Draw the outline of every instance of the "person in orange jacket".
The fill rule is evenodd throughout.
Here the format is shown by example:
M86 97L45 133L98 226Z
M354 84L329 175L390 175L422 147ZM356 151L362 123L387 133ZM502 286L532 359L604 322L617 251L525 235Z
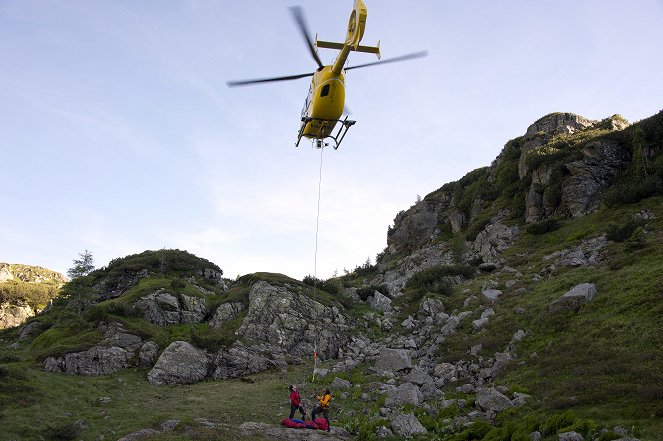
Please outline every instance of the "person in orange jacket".
M319 405L313 410L312 415L312 419L315 420L317 414L322 413L323 414L328 426L327 431L330 431L331 427L329 417L329 407L331 399L331 394L329 388L325 387L323 391L322 395L316 396L319 401Z

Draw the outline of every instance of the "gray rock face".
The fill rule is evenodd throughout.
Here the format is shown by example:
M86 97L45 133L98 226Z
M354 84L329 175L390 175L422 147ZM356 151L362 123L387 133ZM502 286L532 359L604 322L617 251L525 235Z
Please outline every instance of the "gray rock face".
M112 346L123 348L132 354L142 346L143 341L139 336L129 333L122 324L115 322L108 323L102 322L98 328L104 337L100 344L109 347L114 347Z
M411 383L405 383L395 388L386 391L385 407L390 408L399 407L405 404L411 404L417 407L424 399L423 395L417 386Z
M375 291L373 295L368 298L368 302L371 308L385 313L389 313L393 311L391 304L391 299L378 291Z
M478 408L483 411L487 411L500 412L508 408L513 407L513 404L510 399L498 391L492 388L482 388L477 391L475 403Z
M210 364L206 353L186 342L182 341L175 341L168 346L159 357L155 365L148 373L148 381L152 384L158 385L169 384L188 384L200 381L207 377Z
M133 306L142 312L146 320L159 325L182 324L201 323L204 319L206 314L205 299L183 295L179 295L168 293L165 289L161 289L153 293L148 295L135 302Z
M237 330L236 335L243 338L261 342L268 342L283 349L296 356L308 356L313 353L315 341L317 343L317 354L323 359L337 357L340 348L344 347L349 340L348 329L348 320L337 307L328 307L297 291L297 288L285 286L275 286L263 281L254 284L249 295L249 307L241 327Z
M158 358L159 354L159 348L157 344L152 341L148 341L143 344L140 349L139 354L139 366L144 368L148 367L152 367Z
M406 251L411 252L419 248L428 243L438 224L438 215L440 211L448 208L451 202L452 198L447 195L443 195L436 198L427 198L417 203L406 211L399 213L394 220L394 228L389 230L387 239L388 249L391 254L396 254L402 251Z
M227 302L229 303L224 303L219 306L211 320L209 322L209 326L212 328L218 328L222 327L225 323L236 318L246 309L243 303L239 302Z
M20 340L24 340L28 338L40 328L40 323L36 321L34 321L27 324L20 330L18 338Z
M385 372L397 372L404 369L408 369L412 367L412 364L410 351L403 349L382 348L375 363L375 368L378 373Z
M66 354L64 357L49 357L44 362L44 371L49 372L73 374L91 376L107 375L129 366L128 362L129 354L125 349L117 347L106 347L96 346L86 351Z
M413 414L400 414L391 419L391 428L396 435L403 437L410 437L417 434L427 433L427 431Z
M474 255L482 258L484 262L497 261L496 257L511 246L519 231L517 226L510 227L505 225L498 221L495 222L485 227L483 231L478 234L473 243L471 251ZM498 219L505 215L501 214Z
M29 305L17 305L6 303L2 303L0 306L0 329L10 328L22 325L27 319L35 315L34 311Z
M273 359L262 354L255 348L247 348L241 342L237 341L228 348L219 350L214 360L214 370L212 376L213 379L220 379L235 378L267 370L278 365Z
M404 379L404 380L408 382L416 385L421 386L428 383L433 383L433 378L427 373L421 369L415 366L410 372Z

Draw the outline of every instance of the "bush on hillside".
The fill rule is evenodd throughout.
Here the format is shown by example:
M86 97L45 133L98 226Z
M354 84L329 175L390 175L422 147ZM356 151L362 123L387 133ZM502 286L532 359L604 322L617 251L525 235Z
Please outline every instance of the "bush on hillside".
M623 242L629 239L638 228L642 226L642 221L631 219L625 223L621 225L612 223L608 225L606 231L606 235L607 239L616 242Z
M310 275L303 278L303 283L309 286L313 286L326 292L333 295L338 295L341 291L342 287L341 283L338 279L334 279L322 280Z
M422 292L431 292L443 295L448 295L452 294L452 283L449 278L456 276L460 276L466 279L472 278L475 273L475 268L469 265L464 265L440 265L425 269L413 275L406 284L406 288L413 289Z
M637 202L648 197L663 193L663 179L658 175L650 175L643 178L638 178L634 176L629 176L621 179L604 194L604 203L610 208Z
M374 295L375 291L377 291L388 297L390 297L389 291L386 285L371 285L366 287L358 288L356 292L359 297L360 297L362 301L366 301L370 297Z
M558 220L553 218L547 218L540 221L531 224L526 227L527 233L534 235L541 235L555 230L559 228L560 224Z
M7 302L11 304L17 304L26 303L33 308L43 309L51 299L57 296L60 290L59 286L48 284L40 284L24 282L20 280L10 280L0 284L0 302Z
M189 276L200 275L201 271L207 269L212 269L222 274L224 273L219 266L203 258L198 257L185 251L174 249L162 249L164 250L153 251L149 250L138 254L131 255L121 258L113 259L107 266L90 274L97 277L101 276L115 279L127 274L139 273L144 270L155 273L168 274L182 276Z

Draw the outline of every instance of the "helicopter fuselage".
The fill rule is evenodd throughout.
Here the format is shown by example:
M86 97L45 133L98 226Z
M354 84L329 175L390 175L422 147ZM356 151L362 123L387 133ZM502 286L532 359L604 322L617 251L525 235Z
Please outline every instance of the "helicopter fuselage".
M323 139L330 136L341 116L343 112L345 99L345 92L344 75L343 71L337 74L333 72L332 66L325 66L314 73L306 100L301 114L302 126L300 132L302 136L313 139Z

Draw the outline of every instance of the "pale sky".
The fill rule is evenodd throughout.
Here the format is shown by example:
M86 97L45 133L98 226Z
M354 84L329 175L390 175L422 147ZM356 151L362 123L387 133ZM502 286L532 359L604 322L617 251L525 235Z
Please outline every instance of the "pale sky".
M274 0L210 1L0 0L0 262L38 265L64 273L83 250L92 251L98 268L117 258L151 249L181 248L218 264L229 277L260 271L279 272L299 279L313 273L320 153L306 141L294 146L309 79L230 89L225 81L312 72L316 67L287 9L296 3L303 7L310 31L325 40L343 41L353 1ZM323 150L317 277L326 278L362 264L386 247L386 232L398 211L408 209L417 199L476 168L489 165L507 141L523 134L530 124L548 112L574 112L595 120L619 113L633 123L663 109L663 0L413 1L365 0L369 15L362 45L380 42L383 58L428 49L428 58L350 71L346 77L346 102L356 121L339 150ZM373 54L351 54L350 65L375 61ZM322 62L331 63L337 52L320 48Z

